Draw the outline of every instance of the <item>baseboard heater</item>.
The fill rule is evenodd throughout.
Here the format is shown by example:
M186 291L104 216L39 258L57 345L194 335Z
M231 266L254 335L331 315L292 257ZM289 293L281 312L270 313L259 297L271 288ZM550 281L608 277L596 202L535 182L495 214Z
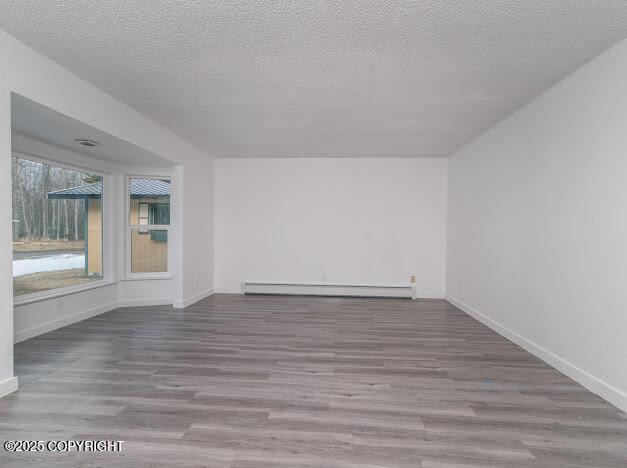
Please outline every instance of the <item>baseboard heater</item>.
M243 294L291 295L330 296L357 297L376 297L405 298L416 299L416 294L415 286L411 285L358 285L336 284L318 284L284 283L243 282L241 289Z

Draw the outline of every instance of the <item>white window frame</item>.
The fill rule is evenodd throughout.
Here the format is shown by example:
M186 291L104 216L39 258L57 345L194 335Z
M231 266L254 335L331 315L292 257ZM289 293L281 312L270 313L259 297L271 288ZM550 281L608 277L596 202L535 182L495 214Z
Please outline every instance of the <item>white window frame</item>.
M47 158L16 149L12 150L9 157L16 156L33 162L56 167L63 169L96 175L102 178L102 258L102 278L91 282L78 284L19 296L13 296L13 302L14 306L18 306L60 297L103 287L115 284L113 273L114 268L106 261L112 246L111 240L108 227L111 221L108 210L110 202L110 192L109 188L112 181L112 175L86 166L77 166L56 160Z
M127 175L124 177L125 189L125 197L124 201L125 207L125 246L124 253L125 275L124 280L144 280L173 279L173 251L172 232L174 231L173 220L173 177L170 175L152 175ZM170 225L135 224L130 224L130 208L131 204L130 183L131 179L144 179L167 180L170 182ZM149 232L149 230L163 230L167 231L167 272L141 272L143 273L132 272L132 250L131 237L133 229Z

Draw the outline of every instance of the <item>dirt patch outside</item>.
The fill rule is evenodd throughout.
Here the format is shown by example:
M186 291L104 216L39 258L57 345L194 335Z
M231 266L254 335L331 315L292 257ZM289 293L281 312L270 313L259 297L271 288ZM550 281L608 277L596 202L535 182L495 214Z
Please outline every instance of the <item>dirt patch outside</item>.
M84 241L82 240L77 241L55 240L48 241L34 241L30 242L26 241L13 241L13 252L41 252L60 251L58 252L67 251L84 251Z
M100 276L86 276L83 268L71 269L59 271L45 272L36 273L14 277L13 281L14 297L75 285L102 279Z

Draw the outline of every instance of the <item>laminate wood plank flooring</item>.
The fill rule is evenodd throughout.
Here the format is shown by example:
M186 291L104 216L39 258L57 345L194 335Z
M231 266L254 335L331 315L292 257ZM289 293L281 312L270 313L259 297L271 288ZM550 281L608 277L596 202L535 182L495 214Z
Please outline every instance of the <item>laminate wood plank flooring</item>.
M627 467L627 415L443 300L416 300L222 295L216 294L182 311L165 306L118 309L23 342L15 346L15 362L20 390L0 400L0 438L4 440L124 439L121 453L11 453L0 450L0 465L4 467L219 467L242 468L285 467Z

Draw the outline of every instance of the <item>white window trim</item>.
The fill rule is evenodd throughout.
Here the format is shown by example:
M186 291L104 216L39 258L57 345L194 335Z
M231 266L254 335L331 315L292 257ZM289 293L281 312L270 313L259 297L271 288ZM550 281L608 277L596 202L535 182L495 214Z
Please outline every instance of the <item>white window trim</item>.
M19 306L34 303L65 296L112 285L116 283L113 275L113 271L109 271L109 263L105 261L108 251L112 246L106 223L111 222L108 213L108 207L111 201L111 193L110 187L112 175L97 169L92 169L86 166L78 166L54 159L47 158L34 154L16 149L12 149L10 156L17 156L30 161L57 167L73 171L84 172L102 177L103 190L102 197L102 253L103 257L102 262L103 274L101 279L60 288L56 288L34 293L17 296L13 296L13 306Z
M173 194L174 190L173 179L172 175L135 175L127 174L124 178L125 187L124 194L124 203L125 207L124 212L125 239L124 262L125 267L123 281L145 280L160 280L173 279L173 245L171 233L175 230L173 223ZM130 223L130 180L135 178L144 179L169 180L171 189L170 196L170 225L142 225ZM132 259L131 233L133 229L164 230L168 232L167 258L167 272L155 272L135 273L131 271L132 267L131 263Z

